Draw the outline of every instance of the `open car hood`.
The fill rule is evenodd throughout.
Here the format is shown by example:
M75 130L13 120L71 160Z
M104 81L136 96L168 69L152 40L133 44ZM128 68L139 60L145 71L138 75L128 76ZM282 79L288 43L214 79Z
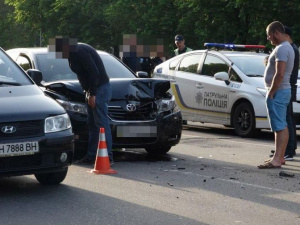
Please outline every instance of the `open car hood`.
M168 80L148 78L138 78L134 79L109 79L112 87L112 100L142 100L159 99L165 97L167 92L170 88L170 83ZM77 101L84 102L84 93L78 80L62 80L54 82L44 83L44 87L48 90L53 91L73 101Z

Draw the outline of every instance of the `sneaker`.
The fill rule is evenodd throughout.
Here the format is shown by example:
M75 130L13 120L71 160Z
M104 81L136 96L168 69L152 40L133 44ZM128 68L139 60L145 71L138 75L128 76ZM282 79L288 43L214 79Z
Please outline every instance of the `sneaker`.
M75 161L75 164L79 164L90 165L94 164L94 161L86 157L83 158L79 160Z
M114 165L114 160L113 159L109 159L110 165L110 166Z
M284 157L285 161L293 161L294 160L292 155L285 155Z

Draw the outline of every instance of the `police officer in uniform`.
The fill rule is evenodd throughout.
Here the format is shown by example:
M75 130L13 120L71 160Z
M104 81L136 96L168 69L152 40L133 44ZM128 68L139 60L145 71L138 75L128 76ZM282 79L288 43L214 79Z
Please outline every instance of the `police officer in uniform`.
M177 47L178 48L174 50L174 52L175 56L176 56L189 51L192 51L192 49L185 46L185 40L183 36L179 34L175 36L175 44Z

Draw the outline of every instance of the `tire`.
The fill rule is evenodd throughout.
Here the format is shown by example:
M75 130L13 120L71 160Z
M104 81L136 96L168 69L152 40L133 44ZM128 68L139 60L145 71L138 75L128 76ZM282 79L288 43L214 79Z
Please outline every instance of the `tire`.
M246 103L248 102L243 102L236 107L233 116L233 126L237 134L242 137L252 137L254 134L256 130L255 123L255 116L254 111L251 105L252 104Z
M165 146L161 147L149 147L144 149L150 154L155 155L162 155L167 153L171 148L171 146Z
M35 174L36 179L42 184L49 185L53 185L61 183L65 178L67 174L68 170L68 167L66 167L65 170L58 172L49 173Z

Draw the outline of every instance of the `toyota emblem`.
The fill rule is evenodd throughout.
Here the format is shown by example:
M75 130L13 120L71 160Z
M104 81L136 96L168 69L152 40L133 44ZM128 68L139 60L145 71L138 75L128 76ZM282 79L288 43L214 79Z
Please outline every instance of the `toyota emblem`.
M2 132L8 134L10 134L16 132L16 128L13 126L3 126L1 129Z
M136 111L137 108L136 105L132 104L127 104L126 107L127 111L132 112Z

